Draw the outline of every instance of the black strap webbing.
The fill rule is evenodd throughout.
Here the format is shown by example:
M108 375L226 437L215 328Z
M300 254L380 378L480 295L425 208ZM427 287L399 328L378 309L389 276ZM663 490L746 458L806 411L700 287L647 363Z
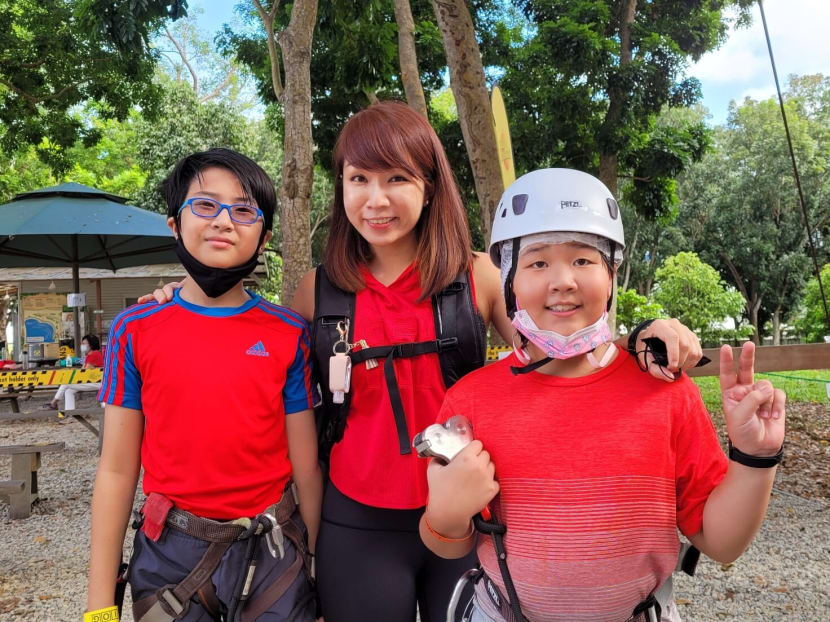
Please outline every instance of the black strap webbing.
M661 618L662 608L653 593L636 606L629 620L634 621L643 616L647 622L651 622L652 618L648 615L650 611L654 613L653 619L659 621Z
M358 364L370 359L385 358L384 369L385 378L398 436L400 454L405 455L411 453L410 437L400 393L395 373L394 358L407 358L424 354L439 353L458 346L458 338L451 338L411 343L366 348L349 354L353 364Z
M399 450L401 455L405 455L411 453L408 427L405 418L403 406L394 368L394 351L391 350L384 363L384 374L394 418L399 442Z
M534 363L529 364L523 367L513 366L510 367L511 373L514 375L521 375L529 373L543 366L553 360L551 357L546 357Z
M510 574L506 559L507 555L504 545L503 539L506 532L506 526L498 522L494 514L490 521L486 521L479 513L473 519L474 526L479 531L492 537L500 572L507 592L507 599L513 614L514 622L527 622L522 612L517 593Z

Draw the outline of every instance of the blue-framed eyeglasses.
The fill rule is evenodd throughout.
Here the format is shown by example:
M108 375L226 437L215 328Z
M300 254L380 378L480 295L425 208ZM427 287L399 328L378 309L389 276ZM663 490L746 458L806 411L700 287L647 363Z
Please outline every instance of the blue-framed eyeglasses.
M186 200L181 206L179 210L179 215L185 207L189 206L192 213L196 216L208 219L216 218L223 209L227 211L232 221L241 224L250 225L256 223L263 215L262 211L253 205L243 204L223 204L211 198L199 197L193 197Z

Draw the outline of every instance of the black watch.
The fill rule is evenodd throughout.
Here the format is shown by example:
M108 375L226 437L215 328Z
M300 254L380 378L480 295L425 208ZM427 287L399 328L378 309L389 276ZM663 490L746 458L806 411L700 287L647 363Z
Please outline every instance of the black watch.
M733 446L730 438L728 441L728 453L729 459L745 466L756 468L771 468L777 466L782 461L783 457L784 443L777 453L773 456L762 457L746 454Z

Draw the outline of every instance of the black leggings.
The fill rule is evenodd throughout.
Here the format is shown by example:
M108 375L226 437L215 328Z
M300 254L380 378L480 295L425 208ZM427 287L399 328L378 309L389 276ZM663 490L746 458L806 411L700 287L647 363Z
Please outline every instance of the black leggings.
M445 560L435 555L424 546L420 539L418 525L423 510L395 510L372 507L356 502L339 491L329 482L324 496L320 531L317 540L316 553L318 589L326 622L414 622L417 603L421 622L444 622L451 592L461 575L476 564L475 551L459 560Z

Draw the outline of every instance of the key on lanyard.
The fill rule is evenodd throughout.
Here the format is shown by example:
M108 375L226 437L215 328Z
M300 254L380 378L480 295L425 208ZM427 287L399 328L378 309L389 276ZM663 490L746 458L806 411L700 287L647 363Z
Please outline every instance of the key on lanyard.
M338 404L344 403L345 395L349 390L350 386L351 366L351 360L348 355L352 347L348 342L348 338L349 319L338 321L337 330L340 337L333 347L333 355L330 359L329 364L329 388L333 395L333 403Z

